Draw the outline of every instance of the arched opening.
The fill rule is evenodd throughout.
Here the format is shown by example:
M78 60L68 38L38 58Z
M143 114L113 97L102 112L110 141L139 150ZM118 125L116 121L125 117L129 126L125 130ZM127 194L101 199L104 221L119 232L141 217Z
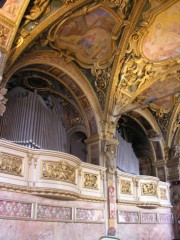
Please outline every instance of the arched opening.
M118 151L119 152L117 158L117 165L120 169L121 170L136 174L145 175L155 176L155 172L153 168L154 156L153 149L148 137L146 130L136 121L131 117L126 115L124 115L119 119L118 123L117 134L119 140ZM126 161L123 160L126 159ZM123 152L123 157L122 155Z

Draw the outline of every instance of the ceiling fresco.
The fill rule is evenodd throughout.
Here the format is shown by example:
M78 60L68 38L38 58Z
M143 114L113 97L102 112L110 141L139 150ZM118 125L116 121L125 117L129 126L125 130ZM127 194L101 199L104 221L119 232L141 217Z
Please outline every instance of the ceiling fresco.
M179 2L177 2L157 16L148 29L148 33L144 39L142 45L142 49L145 56L149 59L153 61L161 61L167 59L167 58L176 57L180 54L180 6Z
M146 90L141 93L139 97L139 99L144 99L144 103L153 103L150 105L155 105L158 107L170 107L170 106L172 103L174 98L174 94L176 94L180 93L180 79L179 79L175 77L170 77L172 78L167 79L162 82L160 82L156 83Z
M68 49L74 53L75 53L78 59L83 62L91 64L101 59L106 59L106 60L110 58L113 52L115 47L111 37L113 29L117 22L113 15L102 8L99 8L83 16L78 16L67 20L64 24L57 27L55 37L54 46L60 49Z

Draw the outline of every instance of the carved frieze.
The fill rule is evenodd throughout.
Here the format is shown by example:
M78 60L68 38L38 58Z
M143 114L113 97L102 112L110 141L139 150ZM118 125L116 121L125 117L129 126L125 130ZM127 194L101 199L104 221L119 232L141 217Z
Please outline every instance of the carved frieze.
M76 183L76 169L65 162L63 161L58 162L50 161L43 161L42 166L42 178L48 179L52 179L58 181L65 181L71 183Z
M122 180L120 182L120 190L122 194L126 194L131 195L132 194L131 183L130 181Z
M84 181L83 185L85 188L98 189L98 175L96 174L88 173L84 173Z
M142 183L141 185L141 189L142 195L151 196L156 196L156 198L158 193L157 190L157 184L153 183Z
M0 172L2 173L15 175L22 176L22 169L23 161L23 157L18 156L7 153L5 153L1 152L0 157Z

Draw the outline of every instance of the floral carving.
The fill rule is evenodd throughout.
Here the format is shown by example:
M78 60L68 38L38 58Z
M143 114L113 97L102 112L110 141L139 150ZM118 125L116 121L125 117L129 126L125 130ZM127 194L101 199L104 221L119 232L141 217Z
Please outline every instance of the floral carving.
M13 155L6 153L1 153L0 160L0 172L2 173L15 175L22 176L22 164L23 158L15 155Z
M48 179L52 179L61 181L65 181L76 184L75 183L76 178L75 175L76 169L73 167L69 165L63 161L59 162L47 161L43 161L42 170L42 177Z
M98 176L96 174L86 173L84 175L84 187L89 188L97 189L98 187Z
M141 187L142 191L142 195L153 196L157 196L157 184L153 183L144 183L146 184L142 184Z
M122 194L132 194L131 187L131 182L130 181L122 180L121 179L120 186L120 190Z

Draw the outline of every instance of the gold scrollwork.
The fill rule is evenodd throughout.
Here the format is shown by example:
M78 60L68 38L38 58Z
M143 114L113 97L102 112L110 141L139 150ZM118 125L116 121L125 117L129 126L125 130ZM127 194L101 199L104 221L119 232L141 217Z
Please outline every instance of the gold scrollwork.
M47 161L43 161L42 166L42 178L58 180L59 181L65 181L70 183L74 183L75 185L76 177L76 169L65 162L63 161L59 162Z
M166 201L167 197L167 194L166 189L162 188L160 188L160 197L161 199L165 199Z
M132 193L131 186L131 182L130 181L122 180L120 182L120 190L122 194L126 194L131 195Z
M94 71L92 71L92 73L95 77L95 81L94 83L98 94L99 100L100 103L102 107L104 107L106 98L106 92L108 84L110 79L111 73L111 67L107 67L109 68L101 69L94 69Z
M157 184L153 183L144 183L142 184L141 185L142 195L153 196L157 196L158 193L157 188Z
M0 155L0 172L2 173L15 175L22 176L22 171L23 157L18 156L6 153L3 153L3 151Z
M84 174L84 187L87 188L98 189L98 176L97 174L85 173Z

